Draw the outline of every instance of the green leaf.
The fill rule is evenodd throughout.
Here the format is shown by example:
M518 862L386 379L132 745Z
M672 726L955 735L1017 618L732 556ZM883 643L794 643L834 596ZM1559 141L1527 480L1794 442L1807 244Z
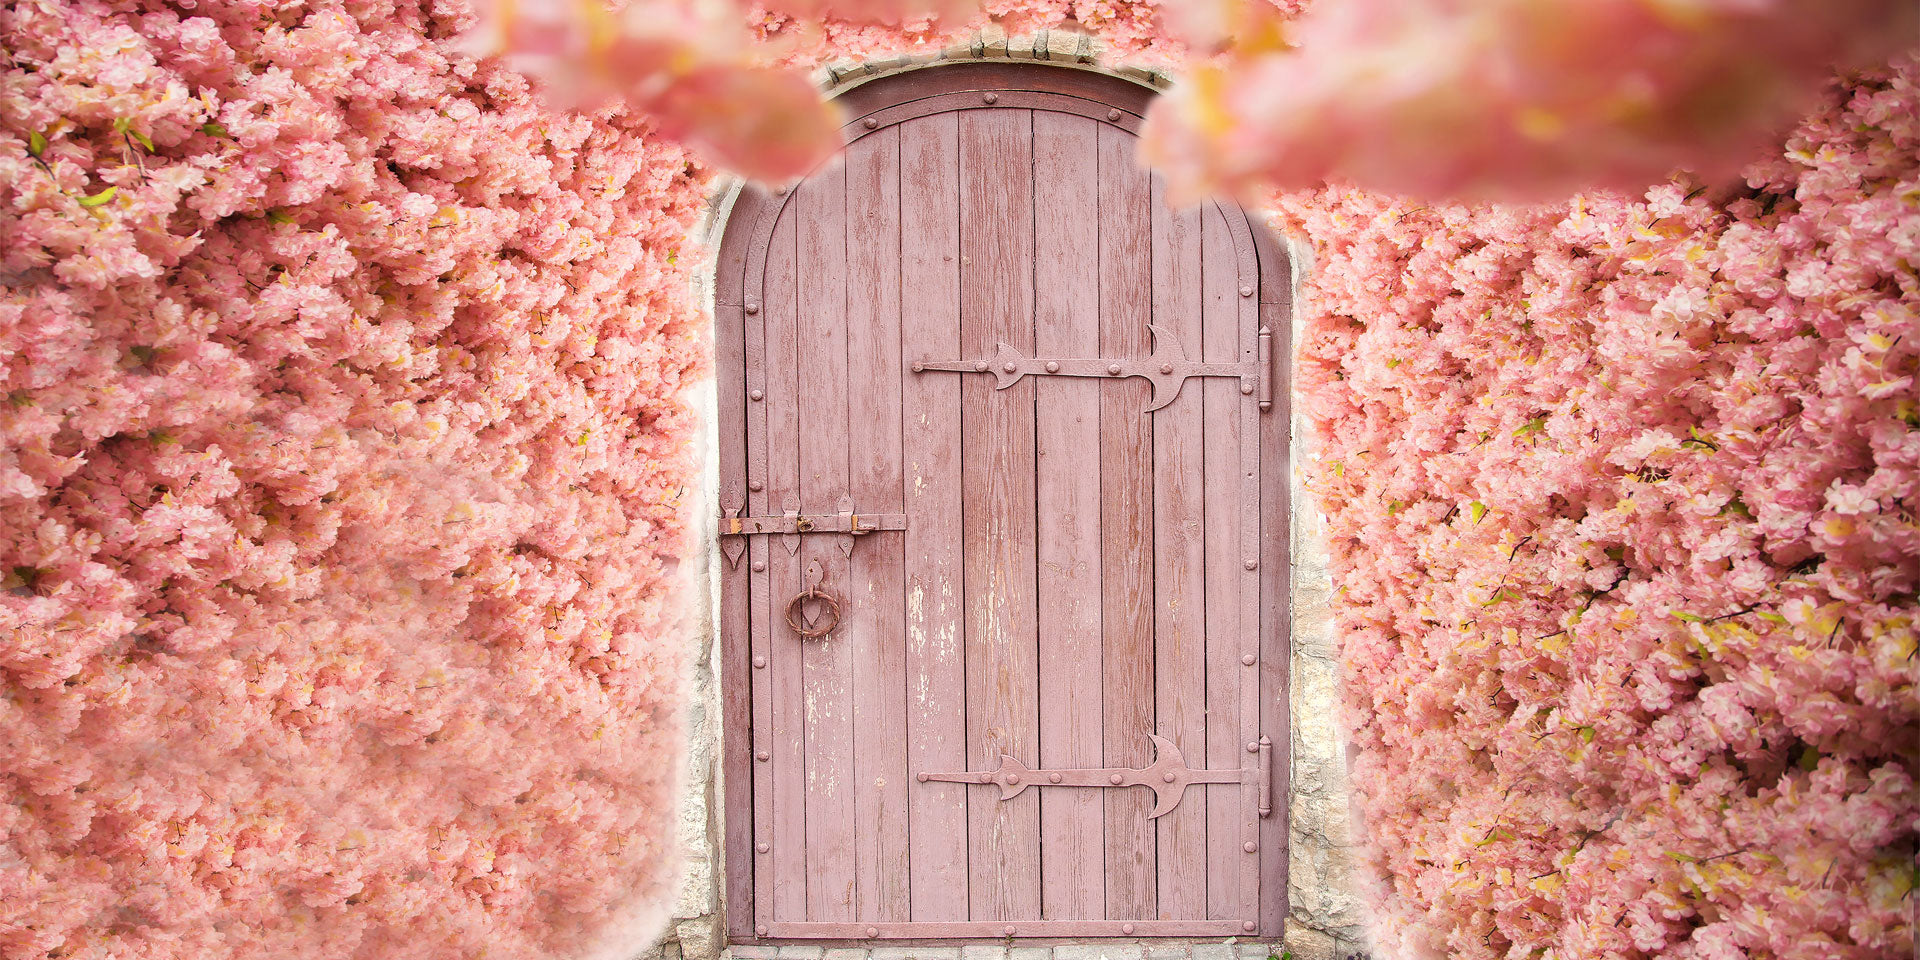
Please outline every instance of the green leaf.
M1819 751L1810 745L1802 745L1798 756L1794 763L1800 770L1810 772L1814 771L1818 765Z
M1775 613L1760 611L1756 611L1755 615L1767 622L1783 626L1788 625L1788 620L1784 617Z
M1517 437L1541 433L1548 418L1541 416L1530 420L1514 431L1512 435Z
M1680 447L1703 450L1710 452L1717 452L1719 447L1710 434L1703 433L1697 426L1688 426L1690 439L1681 442Z
M1394 357L1396 358L1389 358L1386 362L1387 367L1390 369L1396 368L1404 362L1401 358Z
M282 224L294 223L294 218L289 214L281 210L275 209L267 212L266 217L272 222Z
M1472 502L1468 505L1468 513L1470 521L1477 524L1486 515L1488 508L1484 503L1476 500Z
M46 137L38 131L28 133L28 151L31 156L38 158L43 154L48 144Z
M1695 623L1700 623L1707 622L1706 619L1695 614L1685 611L1672 611L1671 616L1684 622Z
M210 136L225 138L230 137L228 130L221 123L209 121L201 126L202 132Z
M84 207L93 208L103 205L112 200L117 194L118 186L110 185L98 193L88 196L81 197L78 202Z
M1595 728L1587 725L1577 728L1584 743L1590 744L1593 740L1596 733Z
M1404 505L1401 501L1395 500L1390 500L1387 506L1387 514L1391 516L1395 515Z

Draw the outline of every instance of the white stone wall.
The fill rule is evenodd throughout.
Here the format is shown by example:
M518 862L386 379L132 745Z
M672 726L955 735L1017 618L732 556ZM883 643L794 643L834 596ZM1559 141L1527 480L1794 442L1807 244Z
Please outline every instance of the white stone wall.
M1305 404L1290 383L1291 405L1290 481L1291 637L1290 693L1291 764L1289 810L1289 919L1285 942L1298 960L1332 960L1362 952L1362 908L1351 885L1355 847L1346 772L1346 739L1337 717L1337 654L1331 612L1332 590L1324 519L1304 485L1308 465L1319 458L1304 413ZM1295 291L1311 266L1306 244L1291 244ZM1291 343L1298 344L1305 338L1301 310L1293 311Z

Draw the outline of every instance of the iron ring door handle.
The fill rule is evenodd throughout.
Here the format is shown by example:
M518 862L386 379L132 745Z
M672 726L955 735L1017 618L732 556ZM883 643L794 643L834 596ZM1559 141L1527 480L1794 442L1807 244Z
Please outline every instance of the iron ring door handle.
M830 634L842 621L839 600L816 585L795 595L788 603L785 614L787 623L794 632L804 639L815 640ZM825 605L824 622L819 618L815 618L810 625L803 623L804 605L809 600L819 600Z

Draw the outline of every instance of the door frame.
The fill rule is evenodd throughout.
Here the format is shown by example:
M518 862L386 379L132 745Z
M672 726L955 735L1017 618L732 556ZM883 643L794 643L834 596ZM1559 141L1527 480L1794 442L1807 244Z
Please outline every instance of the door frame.
M1290 693L1295 493L1290 468L1295 453L1291 409L1294 268L1287 248L1233 203L1217 203L1237 238L1250 237L1252 249L1235 251L1243 263L1252 259L1259 278L1258 322L1274 332L1275 380L1288 389L1274 390L1274 409L1262 418L1262 447L1285 452L1280 462L1264 461L1259 482L1262 502L1282 504L1262 511L1260 566L1267 572L1262 597L1261 673L1262 726L1277 752L1274 813L1260 825L1261 902L1255 927L1228 935L1176 921L1124 921L1047 922L1048 932L1025 943L1043 943L1052 938L1136 937L1281 938L1289 908L1289 824L1293 755ZM1119 126L1137 135L1147 108L1159 91L1145 81L1082 63L986 59L926 61L862 77L829 93L843 109L845 142L910 119L958 109L1037 107L1071 113ZM731 626L724 591L726 578L716 525L707 527L703 545L711 561L713 673L720 696L718 798L720 901L728 943L744 945L784 942L828 943L819 937L794 942L755 924L753 743L736 733L753 729L749 632ZM699 236L710 255L697 283L716 325L714 382L717 394L745 393L746 345L725 331L741 329L756 291L747 289L746 278L764 254L766 241L790 193L745 191L738 179L720 182ZM851 943L1003 942L1010 936L999 921L947 923L939 934L899 934L874 926L851 932ZM708 465L703 486L705 515L716 513L723 479L716 466L726 403L709 406Z

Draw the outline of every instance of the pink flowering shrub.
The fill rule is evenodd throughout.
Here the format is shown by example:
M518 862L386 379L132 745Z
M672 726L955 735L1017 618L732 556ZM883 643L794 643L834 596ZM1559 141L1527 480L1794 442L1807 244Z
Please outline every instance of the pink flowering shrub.
M666 135L733 158L767 112L707 116L769 76L736 85L708 46L632 107L568 114L535 102L521 76L466 57L474 17L410 0L25 0L0 10L0 577L0 958L541 958L624 948L665 899L669 791L677 749L674 560L682 551L690 421L678 395L705 355L679 254L706 175ZM1335 188L1277 198L1283 220L1314 252L1297 375L1324 452L1311 477L1332 532L1349 720L1380 890L1382 953L1479 958L1883 958L1910 950L1920 717L1914 693L1920 336L1920 65L1854 79L1734 196L1679 186L1529 209L1427 205ZM1233 0L1168 12L1145 0L996 0L985 12L1018 30L1074 17L1129 58L1178 64L1187 42L1247 26ZM813 0L785 0L748 19L769 60L793 64L938 46L951 28L884 22L932 5L876 0L824 22ZM801 136L769 163L803 164Z
M1335 177L1369 189L1462 199L1557 200L1577 190L1605 188L1636 192L1685 168L1716 184L1737 180L1739 171L1767 150L1812 103L1820 85L1836 68L1878 64L1911 47L1920 35L1920 10L1905 0L1343 0L1317 3L1295 22L1298 0L1188 0L1168 5L1170 26L1215 56L1195 62L1185 81L1157 106L1145 131L1147 153L1180 185L1250 194L1272 187L1301 190Z
M678 393L702 369L703 337L676 254L703 193L702 173L635 115L562 115L535 107L520 76L448 55L458 16L409 0L274 4L235 0L27 0L0 11L0 576L0 958L518 958L582 954L622 921L658 912L670 866L665 828L678 744L674 578L691 422Z
M1910 58L1844 85L1735 196L1718 203L1687 185L1659 186L1640 200L1596 196L1538 209L1428 205L1334 189L1285 199L1284 213L1316 249L1296 373L1324 452L1310 483L1328 517L1343 646L1345 708L1360 750L1354 773L1383 890L1383 946L1388 956L1885 960L1912 952L1920 735L1916 617L1920 615L1920 389L1920 62Z

